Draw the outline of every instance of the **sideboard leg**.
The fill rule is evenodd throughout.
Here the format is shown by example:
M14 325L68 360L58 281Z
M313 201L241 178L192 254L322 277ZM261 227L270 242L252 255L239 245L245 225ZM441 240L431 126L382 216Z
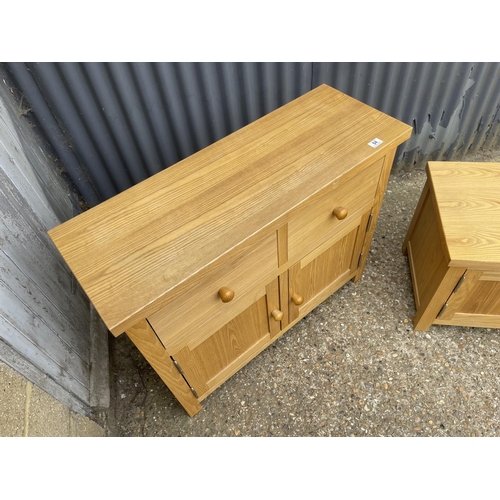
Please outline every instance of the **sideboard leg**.
M170 356L161 343L156 334L147 321L144 319L126 331L127 336L129 337L184 408L188 414L192 417L201 410L201 405L191 391L190 388L175 366Z

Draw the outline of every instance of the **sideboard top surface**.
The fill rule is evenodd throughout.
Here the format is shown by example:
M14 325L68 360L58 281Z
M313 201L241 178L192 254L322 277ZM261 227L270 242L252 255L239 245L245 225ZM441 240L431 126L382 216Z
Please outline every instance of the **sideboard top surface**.
M122 333L125 325L144 317L143 312L160 297L221 256L277 219L340 175L373 157L380 156L381 150L399 145L411 135L411 127L326 85L322 85L187 158L49 231L51 238L110 330L115 334ZM384 142L374 148L368 144L376 138Z
M500 269L500 163L480 162L428 162L427 171L434 194L452 267L464 267L482 269Z

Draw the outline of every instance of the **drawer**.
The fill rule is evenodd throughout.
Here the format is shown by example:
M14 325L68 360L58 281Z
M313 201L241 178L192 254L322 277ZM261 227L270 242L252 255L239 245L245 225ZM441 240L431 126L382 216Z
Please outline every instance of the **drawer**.
M178 295L161 309L147 318L167 351L172 353L187 345L193 348L213 333L221 328L257 300L265 295L265 286L276 274L278 268L276 230L252 238L242 244L189 279L185 292ZM225 288L235 293L230 301L224 302L219 294L220 290Z
M288 223L288 256L290 262L295 262L318 246L326 241L372 206L384 160L381 158L350 179L346 179L347 175L341 177L321 191L307 200L295 209L290 215ZM341 212L346 208L347 214L339 212L339 218L333 213L337 208Z

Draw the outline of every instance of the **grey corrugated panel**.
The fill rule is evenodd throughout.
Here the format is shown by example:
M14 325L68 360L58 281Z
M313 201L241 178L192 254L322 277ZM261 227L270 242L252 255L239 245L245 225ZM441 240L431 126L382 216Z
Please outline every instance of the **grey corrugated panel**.
M464 144L463 155L470 149L475 150L480 146L484 144L487 136L491 134L495 135L496 129L495 124L499 123L496 119L498 111L499 101L494 109L485 109L482 102L497 99L500 94L500 67L492 65L479 65L478 70L472 69L470 78L476 81L476 85L470 88L471 97L467 102L463 113L469 116L470 126L461 133L460 140Z
M140 170L143 163L140 155L136 137L128 120L128 114L124 111L117 93L107 65L100 63L95 63L91 62L83 64L84 70L87 76L87 80L92 88L92 92L104 117L102 121L108 125L113 141L108 147L115 147L123 163L121 163L124 177L129 178L133 183L137 183L149 176L146 170Z
M500 103L499 82L499 63L481 63L451 62L435 63L415 62L411 63L315 63L313 86L326 83L356 98L413 126L415 131L410 139L398 148L396 158L397 168L411 167L426 160L461 159L467 152L498 144L498 111Z
M34 113L36 121L64 164L73 182L78 190L88 203L92 205L96 204L100 200L92 183L86 174L85 170L79 162L74 153L67 143L67 140L63 132L60 128L48 105L44 96L36 84L30 71L25 63L17 63L13 62L8 64L10 72L17 85L29 102Z
M230 63L29 63L28 67L53 114L57 117L62 130L88 176L93 180L101 200L108 198L203 148L306 92L311 89L312 63Z
M498 111L500 104L499 63L439 62L326 62L316 63L280 62L156 63L47 63L29 64L30 70L66 137L103 200L190 155L321 84L326 83L414 127L414 134L396 152L396 168L410 168L429 159L453 159L484 146L493 147L499 143Z
M113 136L110 132L107 121L101 119L101 109L92 88L87 82L86 74L78 63L60 63L58 68L66 88L72 88L70 93L78 98L71 99L71 95L68 96L74 104L73 112L77 112L82 118L81 130L78 135L88 134L88 139L82 148L87 148L90 154L100 157L102 164L108 170L111 182L120 190L125 190L131 181L125 169L118 167L123 164L123 159L119 148L113 147ZM64 90L59 86L54 89L59 93ZM89 149L91 144L95 150Z
M53 112L58 118L63 127L63 131L69 133L72 148L88 170L101 197L105 196L105 193L116 191L115 182L122 184L123 171L119 174L120 178L113 180L103 162L103 151L99 151L99 145L94 143L95 137L92 124L89 120L88 115L82 112L83 101L78 92L78 88L74 88L61 72L61 64L49 63L36 63L28 65L39 87Z

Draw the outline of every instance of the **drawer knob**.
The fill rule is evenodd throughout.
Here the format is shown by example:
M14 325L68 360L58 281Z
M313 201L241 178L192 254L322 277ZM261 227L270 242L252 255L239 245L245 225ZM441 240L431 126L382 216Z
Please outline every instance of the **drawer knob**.
M333 211L333 215L338 219L341 220L345 218L348 214L348 209L340 206L339 207L335 207Z
M284 313L278 309L275 309L270 313L277 322L282 320L284 316Z
M218 292L218 293L220 297L223 302L230 302L234 297L234 291L226 287L222 287Z
M300 295L296 293L294 293L291 298L294 304L298 306L302 304L304 300L303 296Z

